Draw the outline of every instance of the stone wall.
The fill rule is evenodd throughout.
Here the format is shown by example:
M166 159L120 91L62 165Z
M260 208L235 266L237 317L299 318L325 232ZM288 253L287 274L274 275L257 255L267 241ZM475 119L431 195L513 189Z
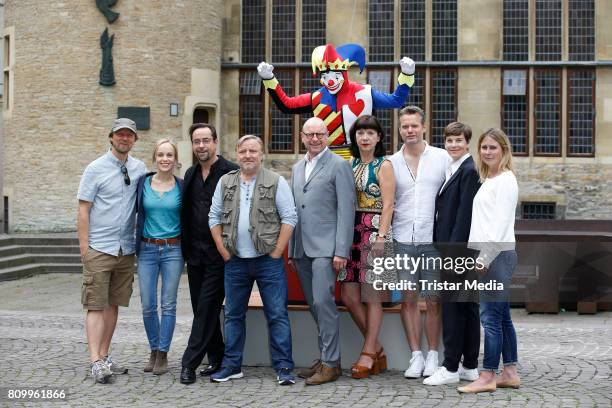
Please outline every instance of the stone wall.
M112 9L121 15L115 23L109 24L92 1L65 0L60 2L41 2L37 0L7 0L5 8L5 26L15 29L14 108L10 117L5 118L4 163L4 191L10 196L11 224L14 231L52 231L75 230L76 194L81 175L86 165L107 150L109 129L119 106L148 106L151 110L151 129L140 133L133 154L151 166L149 157L155 140L162 137L183 138L181 125L182 103L190 92L191 68L198 68L219 71L221 50L222 1L181 0L169 2L162 0L122 0ZM111 88L98 85L101 56L99 37L106 27L115 35L113 51L114 67L117 84ZM170 102L179 102L179 117L169 117Z

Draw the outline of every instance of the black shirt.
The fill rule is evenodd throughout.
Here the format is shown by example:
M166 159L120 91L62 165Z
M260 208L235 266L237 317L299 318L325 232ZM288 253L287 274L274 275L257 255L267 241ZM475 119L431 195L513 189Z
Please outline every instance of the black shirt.
M220 178L228 172L240 168L236 165L219 155L217 160L212 166L205 181L202 177L201 167L199 163L189 168L185 175L184 191L181 214L182 242L183 255L187 263L193 265L199 265L211 263L223 263L223 260L217 250L208 225L208 217L215 189Z

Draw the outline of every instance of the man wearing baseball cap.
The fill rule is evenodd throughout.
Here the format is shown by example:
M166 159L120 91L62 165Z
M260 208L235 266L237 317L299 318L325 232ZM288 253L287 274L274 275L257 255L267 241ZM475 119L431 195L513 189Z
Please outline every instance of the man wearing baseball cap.
M109 136L110 148L108 152L88 165L81 179L77 196L78 204L77 228L81 257L83 265L83 282L81 296L82 307L87 311L85 324L86 328L92 375L94 382L107 383L112 375L126 373L127 369L114 362L109 354L110 343L116 326L119 306L127 307L132 293L132 284L134 279L135 225L135 208L137 180L146 173L146 167L143 162L130 156L129 153L137 139L137 129L134 121L127 118L119 118L114 121Z

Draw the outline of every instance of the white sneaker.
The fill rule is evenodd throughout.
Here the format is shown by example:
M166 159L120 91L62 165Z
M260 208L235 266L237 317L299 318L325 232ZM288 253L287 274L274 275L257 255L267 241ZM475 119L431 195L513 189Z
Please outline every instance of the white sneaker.
M460 380L473 381L477 380L479 377L479 373L477 369L478 368L470 369L466 369L461 365L463 364L459 364L458 373L459 378Z
M453 373L448 371L445 366L441 366L430 376L423 381L423 385L430 385L435 386L439 385L459 383L460 380L458 372Z
M429 351L425 363L425 368L423 374L424 377L432 376L437 369L438 367L438 352L436 351Z
M410 365L408 369L404 372L404 377L409 378L420 378L422 375L425 367L425 363L423 357L421 353L415 354L413 353L412 357L410 361Z

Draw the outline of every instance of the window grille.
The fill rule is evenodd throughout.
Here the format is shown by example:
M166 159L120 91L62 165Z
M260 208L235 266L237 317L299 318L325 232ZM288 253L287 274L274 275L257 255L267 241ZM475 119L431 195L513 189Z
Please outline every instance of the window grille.
M263 138L263 99L261 81L256 72L244 71L240 73L240 133L241 135L250 134L256 135Z
M243 63L258 63L265 60L265 17L266 6L264 0L243 0L242 12L241 51Z
M556 219L556 203L546 202L523 202L521 207L522 211L522 219Z
M568 115L569 119L568 128L568 155L585 155L589 156L594 154L594 147L595 87L595 74L594 70L568 70Z
M409 57L416 61L425 61L426 33L426 29L425 25L426 19L426 15L425 0L402 0L400 4L400 46L401 48L400 55Z
M368 4L369 10L369 29L368 33L369 41L369 60L376 62L389 62L394 60L394 0L369 0Z
M502 127L508 136L512 146L512 152L516 155L524 155L528 154L528 93L527 95L528 74L528 70L503 70L504 85L502 97Z
M302 0L302 62L310 62L313 50L317 47L326 44L326 0Z
M529 0L504 0L503 9L503 59L506 61L528 61L528 22Z
M536 0L536 61L561 61L562 53L562 0Z
M316 91L322 87L319 75L313 76L311 69L304 69L300 71L300 94L307 93L312 93ZM310 118L314 115L312 113L300 114L300 123L299 125L301 130L305 121ZM300 153L305 153L305 148L302 143L300 137Z
M569 61L591 61L595 59L595 27L594 23L595 17L595 11L594 0L569 0Z
M457 0L433 0L432 7L432 61L456 61L457 57Z
M560 154L560 136L561 96L560 92L561 74L560 70L535 70L535 86L536 90L535 101L535 118L536 124L535 147L535 154L546 155L556 155Z
M289 115L281 112L271 100L270 107L270 128L271 134L269 140L269 152L293 152L294 141L294 115ZM294 70L275 70L275 75L282 86L285 93L289 96L294 95Z
M295 62L295 15L296 9L295 4L295 0L273 0L272 5L272 62L286 62L288 63Z
M456 69L438 69L432 71L431 100L431 133L430 140L432 146L444 148L444 139L443 132L446 125L456 120L456 93L457 73Z
M385 136L383 142L387 153L391 153L393 149L392 144L393 120L393 110L390 109L374 110L373 115L377 117L383 129ZM368 70L368 83L372 85L372 88L385 93L391 92L392 82L391 80L393 72L389 70Z

